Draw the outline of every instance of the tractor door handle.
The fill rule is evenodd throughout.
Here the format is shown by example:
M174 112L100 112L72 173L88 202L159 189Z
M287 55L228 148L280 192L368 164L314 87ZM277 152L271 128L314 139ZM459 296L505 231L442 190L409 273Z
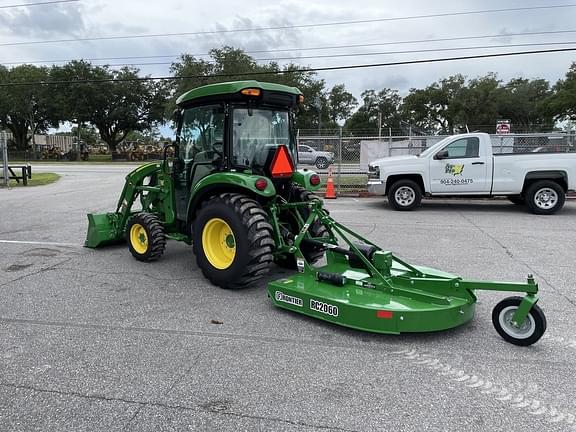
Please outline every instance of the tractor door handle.
M482 165L486 162L473 162L472 165Z

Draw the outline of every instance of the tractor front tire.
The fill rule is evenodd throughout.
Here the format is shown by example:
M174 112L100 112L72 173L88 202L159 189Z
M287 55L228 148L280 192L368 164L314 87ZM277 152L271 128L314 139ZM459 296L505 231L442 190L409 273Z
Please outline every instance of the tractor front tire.
M268 215L257 201L245 195L236 193L225 193L213 197L203 204L196 217L193 224L193 247L196 258L197 264L206 278L215 285L228 289L239 289L262 278L269 271L273 258L272 252L275 244L272 235L273 229L268 220Z
M161 257L165 250L166 244L166 237L164 228L158 216L145 212L134 215L129 221L126 228L126 237L129 247L130 252L137 260L145 262L155 261Z

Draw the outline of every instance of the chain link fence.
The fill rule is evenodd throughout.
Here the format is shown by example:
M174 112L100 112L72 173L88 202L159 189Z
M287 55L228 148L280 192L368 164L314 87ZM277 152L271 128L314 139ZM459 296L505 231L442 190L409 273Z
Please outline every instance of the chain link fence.
M379 158L408 155L418 155L449 135L394 135L403 131L386 130L387 135L361 135L349 136L343 135L341 131L330 130L314 135L307 135L299 131L298 138L300 166L316 170L323 179L327 178L328 172L332 172L337 190L341 193L365 193L368 176L368 163ZM576 152L576 133L545 133L490 135L494 154L553 153ZM334 154L333 163L326 168L315 166L313 162L308 161L302 163L301 146L306 146L317 152L328 152Z

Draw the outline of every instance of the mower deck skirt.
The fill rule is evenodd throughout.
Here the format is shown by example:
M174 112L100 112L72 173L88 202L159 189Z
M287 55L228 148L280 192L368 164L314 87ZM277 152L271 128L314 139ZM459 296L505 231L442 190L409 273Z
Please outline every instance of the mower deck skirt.
M438 296L438 301L424 301L424 297L431 294L430 290L413 289L411 293L404 290L390 290L386 291L347 284L343 286L336 286L329 283L319 281L305 273L297 273L291 276L268 283L268 294L276 306L347 327L370 332L396 334L406 332L425 332L445 330L465 324L473 318L475 310L475 300L472 295L448 296Z

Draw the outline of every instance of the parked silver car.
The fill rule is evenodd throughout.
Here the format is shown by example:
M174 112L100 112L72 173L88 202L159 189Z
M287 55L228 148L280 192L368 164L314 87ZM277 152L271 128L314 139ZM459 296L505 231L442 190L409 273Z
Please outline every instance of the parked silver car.
M307 164L314 165L319 169L325 169L334 162L334 153L330 152L318 151L306 145L298 145L298 155L299 163L303 164Z

